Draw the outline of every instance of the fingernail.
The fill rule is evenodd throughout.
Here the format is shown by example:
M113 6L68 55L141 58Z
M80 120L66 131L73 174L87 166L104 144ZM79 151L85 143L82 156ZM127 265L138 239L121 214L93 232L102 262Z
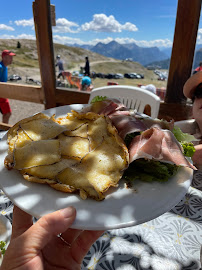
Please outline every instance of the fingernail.
M65 217L63 218L68 218L74 215L75 215L75 213L76 209L74 207L70 206L71 207L65 208L60 210L61 214Z

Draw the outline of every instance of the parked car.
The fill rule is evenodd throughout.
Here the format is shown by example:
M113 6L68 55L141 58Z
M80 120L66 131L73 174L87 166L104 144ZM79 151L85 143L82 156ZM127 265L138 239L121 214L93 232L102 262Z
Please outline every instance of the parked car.
M26 76L26 83L30 84L34 84L41 85L41 82L32 78Z
M130 75L134 78L136 78L137 74L138 73L130 73Z
M96 77L99 78L105 78L105 74L101 73L96 73Z
M124 76L126 78L133 79L134 77L135 76L130 73L125 73Z
M115 74L111 73L108 73L105 77L105 78L110 79L115 78Z
M114 76L115 79L123 79L124 77L124 75L120 73L116 73Z
M144 74L137 74L143 79L144 79Z
M133 78L136 79L141 79L143 77L139 74L135 73L130 73Z
M165 81L167 78L165 75L161 74L158 76L158 80L163 81Z
M8 81L15 81L23 79L18 75L14 74L8 77Z

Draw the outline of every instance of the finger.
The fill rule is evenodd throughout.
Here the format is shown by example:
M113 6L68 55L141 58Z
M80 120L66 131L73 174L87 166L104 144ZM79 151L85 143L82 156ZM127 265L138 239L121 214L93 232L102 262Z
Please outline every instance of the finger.
M81 264L83 260L83 259L89 250L92 245L104 232L105 231L83 231L72 244L71 247L70 251L73 258L78 264Z
M13 213L12 231L12 235L11 238L13 239L24 233L27 230L33 225L32 216L27 213L26 213L16 206L14 206Z
M75 208L71 207L70 207L63 209L44 216L44 217L40 218L29 230L22 235L20 240L25 244L23 245L24 249L32 249L33 254L34 253L38 253L39 250L43 249L44 246L50 241L52 237L57 235L62 232L66 231L72 224L74 221L76 216L76 212Z
M75 240L83 231L84 230L71 229L71 228L65 231L65 232L61 234L61 236L67 243L72 244Z

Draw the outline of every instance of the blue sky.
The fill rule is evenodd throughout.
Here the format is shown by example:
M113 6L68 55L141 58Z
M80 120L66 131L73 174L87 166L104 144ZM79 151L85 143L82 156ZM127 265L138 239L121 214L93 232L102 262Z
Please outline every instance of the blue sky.
M54 42L64 44L89 44L94 45L99 41L106 43L115 40L120 43L124 43L135 42L138 46L149 47L154 46L167 48L172 46L177 8L177 0L157 0L153 1L149 0L104 0L100 1L90 0L51 0L51 4L55 5L56 15L56 26L52 28L53 32L53 38ZM0 28L0 39L14 38L19 39L24 38L31 39L35 39L34 24L33 26L32 0L9 0L1 2L1 7ZM200 20L197 43L202 45L202 20Z

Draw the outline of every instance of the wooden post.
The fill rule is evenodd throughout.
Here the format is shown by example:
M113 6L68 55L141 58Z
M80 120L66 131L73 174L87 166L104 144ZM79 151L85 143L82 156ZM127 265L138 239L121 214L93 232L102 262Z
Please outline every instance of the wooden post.
M56 86L55 70L54 57L53 43L52 38L51 17L50 6L50 0L36 0L33 3L33 13L35 25L36 37L38 53L39 64L40 68L42 88L44 92L45 98L45 109L51 108L56 106L55 92Z
M186 81L191 75L196 40L200 16L201 4L202 0L178 0L178 5L174 39L171 60L170 64L166 95L165 98L165 103L176 103L181 104L187 102L183 94L183 87Z

